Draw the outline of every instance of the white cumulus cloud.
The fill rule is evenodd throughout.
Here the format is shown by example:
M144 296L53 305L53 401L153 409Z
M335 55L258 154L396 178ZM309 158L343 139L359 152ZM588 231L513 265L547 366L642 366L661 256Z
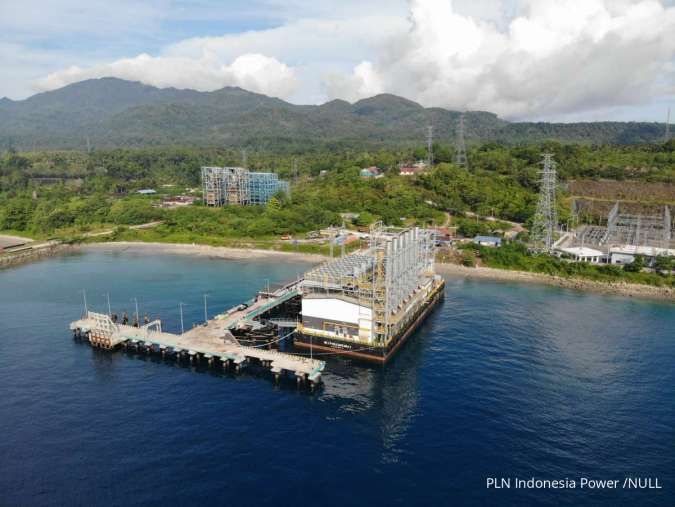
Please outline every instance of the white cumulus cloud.
M573 112L645 103L665 95L675 79L672 62L675 57L675 7L667 7L655 0L527 0L517 16L500 28L497 24L457 13L450 0L411 0L408 30L391 38L387 48L371 61L365 61L354 67L351 75L326 74L323 87L330 98L359 99L378 91L400 94L429 106L490 110L509 118L522 118L564 115Z
M58 54L51 62L24 58L18 64L16 54L34 55L36 51L3 51L0 43L0 60L10 63L17 78L0 84L0 90L20 89L30 72L39 75L59 69L32 83L37 90L46 91L88 78L113 76L161 87L189 88L208 92L231 84L298 103L317 103L336 98L354 101L383 92L397 94L429 106L493 111L509 119L589 119L627 117L642 119L648 109L652 118L675 94L675 11L672 0L422 0L346 0L338 7L326 0L251 0L250 7L278 17L277 26L202 37L198 36L166 41L153 55L143 53L133 57L117 59L121 55L143 52L147 46L128 51L121 45L101 64L97 52L77 59ZM163 13L163 0L153 0L137 29L151 27L158 15L177 20L184 11ZM213 17L224 13L222 5L203 2ZM91 15L99 15L101 0L94 1ZM14 30L25 24L22 18L9 23ZM78 66L65 67L75 60Z
M229 64L213 54L205 53L196 58L180 56L160 56L156 57L146 54L141 54L133 58L120 59L111 63L96 65L86 68L74 66L50 74L34 83L37 90L52 90L72 83L91 78L112 77L138 81L161 88L170 87L203 91L211 91L227 86L237 86L253 91L276 97L288 97L297 89L298 81L295 70L275 58L256 53L248 53L237 57Z

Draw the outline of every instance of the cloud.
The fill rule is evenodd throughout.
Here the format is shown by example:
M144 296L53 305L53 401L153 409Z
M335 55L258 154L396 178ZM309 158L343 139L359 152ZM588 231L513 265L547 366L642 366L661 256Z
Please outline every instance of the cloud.
M365 97L370 97L382 93L386 91L384 84L379 74L376 72L372 63L368 61L363 61L356 66L350 75L335 73L327 73L324 77L324 86L326 93L329 97L341 98L350 102L354 102Z
M192 88L204 91L214 90L229 84L302 103L325 101L320 84L321 76L332 71L347 75L360 58L376 56L383 48L383 42L406 29L405 17L388 13L353 18L323 19L298 19L274 28L207 37L193 37L165 46L157 57L144 54L86 68L76 66L57 71L33 83L35 89L41 91L54 89L87 78L110 76L141 81L146 84L165 87Z
M293 69L274 58L260 54L250 53L239 56L228 65L214 55L205 54L198 58L189 58L177 56L166 56L154 57L147 54L141 54L133 58L118 60L109 64L96 65L85 69L75 66L48 75L34 84L38 90L51 90L86 79L112 76L141 82L161 88L170 87L195 89L201 91L210 91L227 86L237 86L253 91L276 97L286 97L293 93L299 84Z
M360 62L348 76L331 74L324 77L324 88L329 97L352 100L368 96L375 90L397 93L427 105L461 109L479 109L493 111L508 118L527 118L563 115L575 111L644 103L663 93L663 82L672 83L675 76L672 63L675 53L675 7L665 7L656 0L625 1L581 0L528 0L522 13L500 30L497 24L457 13L449 0L411 0L408 31L392 37L386 50L373 60Z
M104 0L93 0L79 12L76 0L62 0L63 13L49 1L33 20L17 0L6 0L17 8L6 12L0 6L0 30L6 28L20 40L16 54L56 55L52 61L22 58L20 73L15 72L0 88L21 96L22 83L32 82L36 90L49 90L83 79L110 75L158 86L212 90L231 84L299 103L318 103L338 97L352 101L383 92L398 94L428 106L493 111L509 119L595 118L605 111L611 118L615 111L648 111L653 119L656 105L674 96L675 68L675 9L655 0L384 0L344 0L339 9L329 0L234 0L228 10L210 0L151 0L135 15L132 0L122 0L108 23L102 22L109 8ZM30 42L33 34L55 34L62 22L75 36L56 45L56 50ZM91 26L102 28L91 33L91 51L78 39ZM16 56L3 56L0 46L0 61L15 67ZM205 31L224 35L198 37ZM73 43L78 53L67 53ZM38 0L23 0L33 6ZM108 36L120 30L121 36Z

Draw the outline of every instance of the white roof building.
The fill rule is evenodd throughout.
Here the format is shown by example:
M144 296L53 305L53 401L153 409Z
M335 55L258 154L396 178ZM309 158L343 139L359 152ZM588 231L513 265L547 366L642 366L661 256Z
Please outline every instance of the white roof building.
M632 255L642 255L648 257L654 257L663 255L670 256L675 256L675 249L645 246L624 245L622 246L610 247L609 251L612 253Z
M602 251L586 247L565 247L556 249L561 256L565 254L571 257L576 261L584 262L601 263L605 255Z
M636 255L640 255L646 257L651 264L650 260L660 256L675 256L675 249L662 248L646 246L624 245L622 246L610 247L608 255L611 264L629 264L634 261Z

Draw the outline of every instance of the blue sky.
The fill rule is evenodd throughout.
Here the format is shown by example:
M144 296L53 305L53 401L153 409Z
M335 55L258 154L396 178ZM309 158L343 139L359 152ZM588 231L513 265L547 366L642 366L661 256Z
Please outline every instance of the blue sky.
M209 90L235 85L298 103L320 103L337 97L352 101L383 92L399 94L428 106L492 111L507 119L580 120L664 120L667 107L675 100L675 0L343 0L338 3L324 0L176 1L88 0L2 0L0 7L0 64L5 71L0 82L0 95L18 99L84 79L110 75L154 85Z

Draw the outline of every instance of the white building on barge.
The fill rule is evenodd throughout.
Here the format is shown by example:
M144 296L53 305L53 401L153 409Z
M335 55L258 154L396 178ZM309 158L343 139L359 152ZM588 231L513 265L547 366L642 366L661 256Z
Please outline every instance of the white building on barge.
M371 229L368 248L328 262L306 273L302 285L302 303L301 318L295 337L296 346L318 351L333 352L377 362L386 362L422 321L443 295L444 281L434 270L434 231L417 228L393 228L377 223Z

